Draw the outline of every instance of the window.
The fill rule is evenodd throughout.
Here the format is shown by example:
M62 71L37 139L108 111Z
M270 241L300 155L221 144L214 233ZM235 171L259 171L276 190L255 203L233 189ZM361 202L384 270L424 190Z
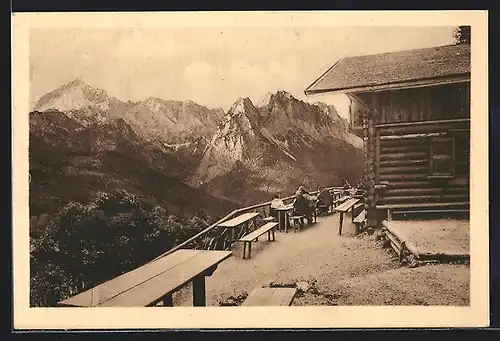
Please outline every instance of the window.
M440 138L431 140L430 149L430 173L429 177L439 178L443 178L454 177L455 173L454 161L455 147L455 143L454 138Z

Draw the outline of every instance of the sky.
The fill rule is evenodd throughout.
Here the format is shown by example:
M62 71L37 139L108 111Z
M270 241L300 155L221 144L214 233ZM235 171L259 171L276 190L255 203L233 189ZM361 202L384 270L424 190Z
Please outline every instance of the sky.
M287 91L297 98L312 103L319 101L336 105L340 114L347 118L349 101L345 96L321 95L305 96L304 90L340 58L344 57L452 44L454 27L329 27L180 27L129 29L59 29L32 29L30 35L30 102L31 106L43 95L77 78L81 78L88 85L106 90L107 94L124 101L138 101L153 96L168 100L190 100L211 108L220 107L227 111L239 97L249 97L256 105L262 100L267 92Z

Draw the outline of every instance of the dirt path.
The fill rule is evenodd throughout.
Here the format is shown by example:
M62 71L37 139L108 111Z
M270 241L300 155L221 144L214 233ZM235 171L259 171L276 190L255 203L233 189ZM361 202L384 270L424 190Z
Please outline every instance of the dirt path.
M469 287L469 273L468 266L438 265L412 269L400 267L390 251L383 248L374 235L363 234L359 236L353 236L354 228L348 216L345 220L342 237L337 234L339 216L337 214L326 218L320 218L318 223L299 233L276 233L276 242L258 241L252 247L252 259L246 260L241 259L241 250L239 246L233 250L233 257L222 263L211 277L207 277L207 304L213 306L233 303L238 304L255 288L274 284L280 286L299 286L301 289L292 305L383 305L392 304L407 305L411 304L426 305L468 305ZM174 303L186 306L191 305L191 288L187 288L174 297Z

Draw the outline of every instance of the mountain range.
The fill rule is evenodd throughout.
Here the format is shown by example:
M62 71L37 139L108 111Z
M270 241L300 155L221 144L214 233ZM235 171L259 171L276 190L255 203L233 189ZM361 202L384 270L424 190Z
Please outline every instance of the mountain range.
M334 107L323 103L311 104L298 100L286 92L268 93L257 106L248 98L238 98L227 113L221 108L211 109L190 101L172 101L152 97L136 102L125 102L108 95L106 91L89 86L79 78L43 96L36 102L30 115L30 172L32 179L30 206L35 214L52 211L67 200L87 200L89 195L99 190L114 188L127 188L145 198L169 203L172 210L186 210L205 209L220 215L237 205L254 203L269 199L274 191L284 195L292 194L298 186L341 185L343 178L354 184L362 175L362 141L348 131L348 123L340 117Z

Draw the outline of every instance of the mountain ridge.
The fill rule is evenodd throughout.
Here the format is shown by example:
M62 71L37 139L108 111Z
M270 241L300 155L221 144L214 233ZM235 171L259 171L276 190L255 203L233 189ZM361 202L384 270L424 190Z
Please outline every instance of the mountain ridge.
M305 184L312 187L333 183L342 184L344 178L356 183L361 172L351 172L348 168L352 167L361 169L361 150L352 144L352 134L346 131L342 120L333 107L312 105L296 99L286 91L280 91L266 98L266 105L257 109L249 98L239 98L227 113L210 143L205 149L199 167L188 183L196 184L217 196L227 196L228 192L241 193L252 200L258 198L265 201L265 196L269 197L269 190L289 194L294 192L289 188ZM342 167L324 161L324 157L335 160L336 154L349 153L347 159L348 167ZM343 175L333 176L328 175L335 169ZM258 189L262 189L262 195L252 195ZM245 204L251 204L250 200L239 201Z
M182 162L172 155L164 154L154 146L137 135L126 121L120 118L85 126L60 112L56 110L30 114L30 174L32 179L30 193L30 208L32 216L45 213L54 214L61 205L70 200L84 202L99 191L117 189L126 189L149 201L156 202L163 201L172 212L178 212L184 210L193 214L199 209L208 210L219 215L236 207L234 203L211 196L198 189L190 187L178 180L179 176L178 172L183 168ZM204 199L194 205L200 198Z
M269 191L285 192L285 188L302 184L311 185L341 183L340 178L349 178L349 182L356 182L359 172L350 172L344 168L321 159L341 159L351 164L352 168L360 168L360 149L362 141L348 131L348 123L337 112L334 106L321 103L311 104L295 98L288 91L280 90L275 93L267 93L257 106L247 97L238 98L227 112L220 108L210 109L191 101L166 100L153 96L137 102L124 102L109 96L104 90L91 88L79 78L43 96L34 107L41 109L60 106L62 113L80 124L82 130L86 127L99 127L103 124L113 122L112 131L118 132L122 129L128 129L131 140L144 159L153 160L152 154L158 156L153 167L157 167L193 187L197 187L219 197L231 197L232 190L226 186L238 179L239 187L252 201L260 198L251 194L251 186ZM102 144L113 147L113 142L103 134ZM124 145L124 132L115 136Z

